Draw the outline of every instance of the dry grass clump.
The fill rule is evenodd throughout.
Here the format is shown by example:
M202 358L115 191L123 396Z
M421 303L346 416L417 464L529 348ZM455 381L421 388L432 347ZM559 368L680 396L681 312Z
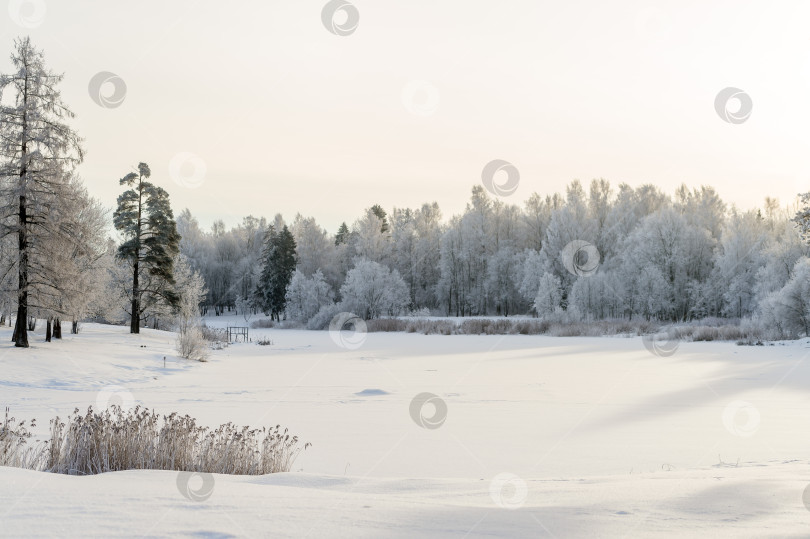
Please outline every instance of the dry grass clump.
M228 342L228 337L227 330L220 328L215 328L209 327L203 324L200 328L203 337L206 341L213 342Z
M641 336L662 331L662 323L658 321L618 319L584 321L551 317L539 319L515 318L469 318L460 322L450 319L401 319L391 318L373 319L366 322L368 332L395 332L402 331L412 333L452 335L503 335L510 334L533 335L547 335L559 337L598 336ZM669 338L686 341L736 341L740 344L758 344L763 340L779 338L754 321L708 318L688 323L673 325L665 328Z
M395 318L378 318L366 321L366 328L367 332L395 332L406 331L408 324L408 322L404 320Z
M308 443L300 448L298 437L290 435L278 425L270 428L254 429L239 427L229 422L213 430L197 425L195 419L175 413L165 417L139 406L129 412L115 406L102 412L94 412L91 406L83 416L77 408L63 423L58 417L51 421L51 437L49 442L27 450L22 449L24 442L12 444L8 465L72 475L89 475L112 471L148 469L248 475L257 475L289 471L300 450L309 447ZM29 451L25 459L19 457ZM9 423L8 416L3 426ZM20 433L19 427L13 432Z
M386 332L403 331L411 333L454 335L500 335L513 334L530 335L579 336L624 335L622 334L641 335L656 331L658 327L657 324L643 320L634 321L622 320L605 320L588 322L517 318L472 318L464 320L459 323L453 320L432 319L418 320L407 320L386 318L367 321L368 332Z
M276 326L276 322L269 318L264 318L266 319L261 319L253 321L250 325L250 328L254 329L258 329L263 328L263 329L272 328Z
M690 341L735 341L739 344L747 344L752 345L767 340L780 337L770 333L760 325L749 321L743 321L738 325L726 324L717 326L708 324L671 326L667 331L669 338Z
M40 465L44 447L41 442L35 445L29 445L29 441L33 435L28 428L36 428L36 420L31 420L27 427L24 420L19 422L13 417L9 418L9 408L5 409L5 417L0 427L0 466L5 466L35 469Z

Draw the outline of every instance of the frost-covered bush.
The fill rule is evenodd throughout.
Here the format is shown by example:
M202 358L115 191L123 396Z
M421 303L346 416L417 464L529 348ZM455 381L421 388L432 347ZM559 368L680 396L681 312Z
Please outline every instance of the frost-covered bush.
M209 346L203 332L199 306L206 296L205 282L199 272L193 271L184 256L180 255L175 262L175 271L176 287L180 297L179 306L176 317L176 324L178 328L178 333L176 345L177 350L181 357L199 361L207 360L209 353Z
M205 337L201 326L190 326L184 330L178 333L176 342L177 350L181 357L202 362L207 361L210 351L208 340Z
M322 330L328 328L333 318L342 311L337 304L330 304L324 306L311 318L307 321L307 329L312 330Z

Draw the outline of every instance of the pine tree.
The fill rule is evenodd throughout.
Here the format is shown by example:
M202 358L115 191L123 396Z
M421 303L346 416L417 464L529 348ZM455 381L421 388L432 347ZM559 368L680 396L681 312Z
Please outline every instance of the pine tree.
M45 238L60 235L59 224L52 216L63 200L66 182L75 166L83 160L82 139L64 122L75 116L61 100L61 95L57 87L63 77L50 72L45 66L42 52L32 45L29 38L15 39L15 50L11 57L14 73L0 76L0 176L3 180L3 236L15 235L17 239L17 316L13 339L16 347L28 347L26 322L29 316L29 293L55 294L55 285L42 278L41 266L47 262L48 256L42 245Z
M387 219L387 215L383 208L379 204L375 204L369 209L375 216L379 218L381 222L380 231L383 234L389 231L389 224Z
M130 173L120 180L120 184L132 187L118 197L118 206L114 214L114 227L125 236L125 240L118 248L117 257L130 263L132 270L130 333L139 333L141 318L147 310L161 303L173 309L179 305L179 297L174 288L174 257L178 254L180 238L169 202L169 195L165 190L146 180L152 175L147 163L139 163L137 172Z
M263 255L262 270L254 297L256 306L276 320L280 320L280 314L284 312L286 304L286 291L296 267L296 244L293 236L285 224L280 232L276 232L275 227L271 225L268 230Z
M335 237L335 245L346 244L349 238L350 232L349 228L344 221L340 226L337 233Z

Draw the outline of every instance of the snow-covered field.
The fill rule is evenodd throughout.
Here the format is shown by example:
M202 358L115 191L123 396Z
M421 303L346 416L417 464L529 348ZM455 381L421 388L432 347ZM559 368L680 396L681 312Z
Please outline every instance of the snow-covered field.
M337 346L328 332L251 329L253 339L268 334L274 345L236 344L214 353L207 364L176 359L172 333L149 330L132 337L127 328L86 324L81 334L48 345L37 335L28 351L11 347L9 327L0 329L0 401L18 418L38 418L40 434L46 435L48 419L90 405L141 404L162 412L186 412L211 427L227 421L254 426L282 424L314 446L301 453L291 473L260 476L191 477L184 494L173 471L129 471L79 478L0 467L0 533L4 536L287 536L406 537L425 536L488 537L738 536L805 537L810 533L810 513L802 499L810 480L810 366L807 340L761 347L745 347L727 343L682 343L674 355L662 358L647 351L640 338L559 338L539 336L446 336L372 332L355 351ZM240 317L220 317L208 323L244 325ZM420 408L411 401L425 392L436 396ZM205 490L205 500L189 500Z

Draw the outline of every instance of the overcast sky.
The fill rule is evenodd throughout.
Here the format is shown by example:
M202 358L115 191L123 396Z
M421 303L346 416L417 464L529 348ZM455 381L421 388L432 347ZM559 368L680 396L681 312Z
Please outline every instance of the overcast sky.
M789 201L799 190L810 190L810 1L603 1L351 0L360 20L355 29L347 28L345 10L335 13L336 35L323 25L323 0L216 1L2 0L10 8L0 16L1 71L8 71L13 37L30 34L53 70L65 73L62 96L78 115L75 124L89 151L81 172L91 191L111 208L120 189L116 181L143 160L151 166L154 180L170 192L176 211L188 206L205 227L221 216L230 226L246 215L312 215L332 233L343 219L350 222L374 202L388 209L438 201L446 218L462 210L486 163L499 158L516 166L521 182L507 200L521 204L530 194L560 191L572 179L655 184L671 194L679 183L714 185L725 200L746 209L760 206L766 195ZM751 99L750 117L730 122L720 117L715 106L716 95L727 87L739 88ZM104 84L92 99L89 84L99 71L120 76ZM732 98L727 107L732 120L740 102Z

